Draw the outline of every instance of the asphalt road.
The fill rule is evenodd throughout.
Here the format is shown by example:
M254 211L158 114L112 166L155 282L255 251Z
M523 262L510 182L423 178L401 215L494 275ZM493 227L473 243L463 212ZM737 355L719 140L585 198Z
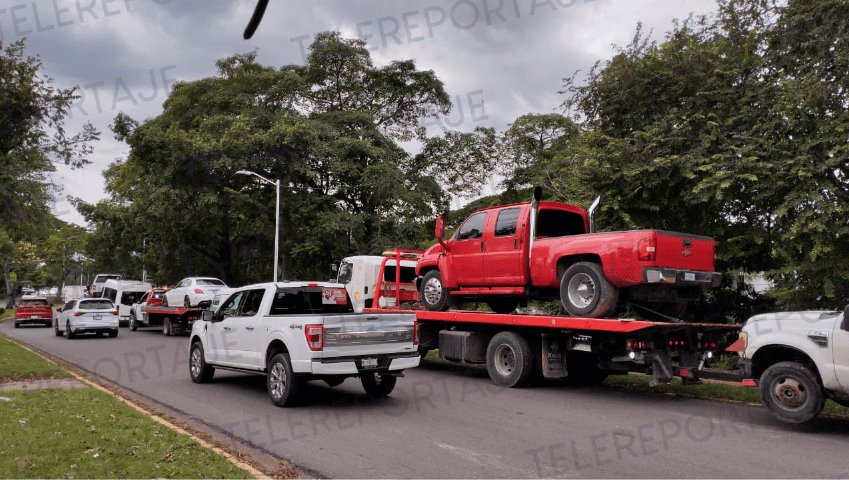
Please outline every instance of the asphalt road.
M388 399L369 401L357 380L349 379L336 389L312 381L299 407L286 409L274 407L266 395L264 378L217 371L213 384L196 385L188 378L187 337L164 337L157 332L122 329L115 340L104 337L68 340L54 336L51 328L12 328L12 322L2 322L0 330L159 403L214 432L225 432L232 440L288 460L309 474L332 477L596 477L613 478L820 477L845 478L849 475L849 421L824 419L805 427L778 425L763 408L624 391L605 387L571 388L556 384L527 389L504 389L493 386L482 371L430 363L408 372Z

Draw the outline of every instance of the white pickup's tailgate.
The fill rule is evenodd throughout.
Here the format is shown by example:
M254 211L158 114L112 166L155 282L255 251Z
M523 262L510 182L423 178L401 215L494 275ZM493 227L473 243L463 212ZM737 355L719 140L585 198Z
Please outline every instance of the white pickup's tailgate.
M354 314L324 315L324 341L323 358L356 356L410 352L415 352L414 337L415 314L385 313L361 313Z

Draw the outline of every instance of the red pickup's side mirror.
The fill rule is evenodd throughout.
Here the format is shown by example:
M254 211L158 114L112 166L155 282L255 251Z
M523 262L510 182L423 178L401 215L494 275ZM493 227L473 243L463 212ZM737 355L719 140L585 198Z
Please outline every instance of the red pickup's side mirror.
M435 230L435 235L436 239L441 246L447 250L447 245L444 240L445 232L446 228L442 217L438 215L436 219Z

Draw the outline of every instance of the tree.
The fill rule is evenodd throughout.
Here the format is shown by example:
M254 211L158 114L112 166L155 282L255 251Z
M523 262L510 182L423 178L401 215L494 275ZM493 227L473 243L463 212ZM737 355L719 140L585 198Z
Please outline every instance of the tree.
M22 252L21 248L29 239L45 233L52 217L49 210L51 184L47 175L54 170L54 163L59 162L78 168L88 163L87 157L92 151L91 142L97 140L99 133L87 122L80 132L73 135L66 131L64 121L74 100L78 98L74 89L59 89L53 86L52 79L43 74L41 61L24 54L24 40L5 46L0 41L0 209L1 263L3 264L4 282L8 294L15 290L8 267L19 261L13 257Z

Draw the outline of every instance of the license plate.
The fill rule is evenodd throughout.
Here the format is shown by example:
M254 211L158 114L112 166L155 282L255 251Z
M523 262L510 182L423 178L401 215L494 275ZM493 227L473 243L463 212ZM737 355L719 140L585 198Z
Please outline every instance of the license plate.
M102 315L94 315L93 318L95 320L100 320L102 319Z
M39 317L36 315L31 315L30 319L31 318L32 319L36 319Z
M376 358L364 358L361 360L361 364L362 368L376 368L378 365L378 359Z
M687 281L695 281L696 279L696 274L691 272L685 272L684 275L684 280Z

